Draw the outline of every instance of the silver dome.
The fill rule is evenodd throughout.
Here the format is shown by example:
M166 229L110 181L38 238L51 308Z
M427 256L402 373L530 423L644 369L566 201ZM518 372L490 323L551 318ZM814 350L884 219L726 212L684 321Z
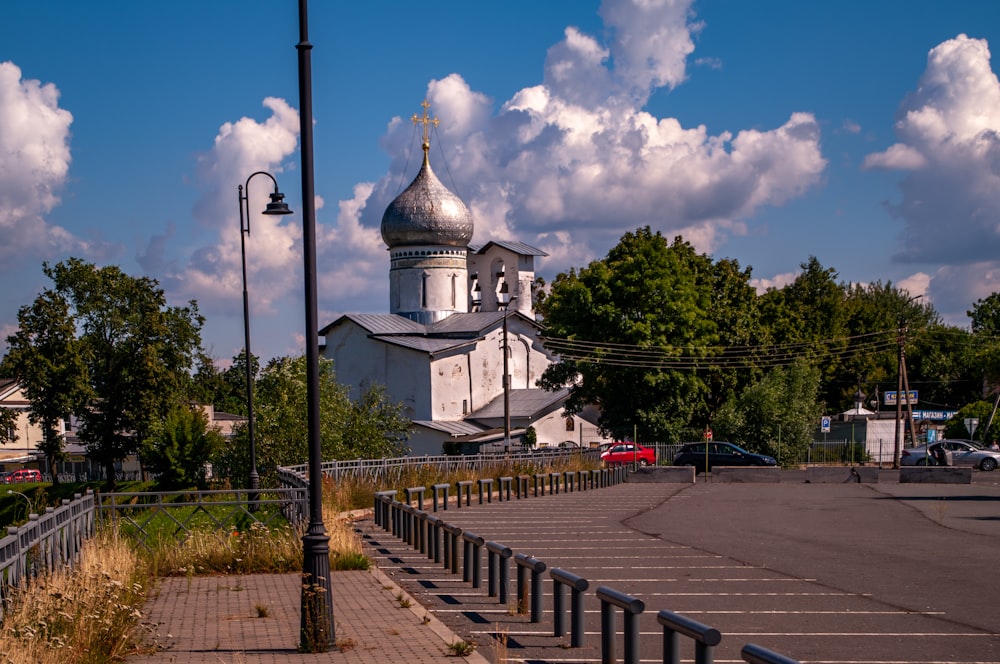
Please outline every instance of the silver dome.
M473 224L471 213L461 199L441 183L431 169L425 150L425 160L415 180L385 210L381 224L381 235L389 248L416 245L438 245L466 247L473 236Z

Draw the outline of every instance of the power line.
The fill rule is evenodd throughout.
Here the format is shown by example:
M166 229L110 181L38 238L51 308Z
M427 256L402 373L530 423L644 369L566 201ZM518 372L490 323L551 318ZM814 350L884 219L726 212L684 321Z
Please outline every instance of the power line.
M640 345L590 341L542 336L542 340L547 348L565 360L576 362L645 369L702 370L743 369L785 366L806 355L831 359L844 359L860 355L875 355L897 349L896 331L885 331L847 337L810 342L778 345L682 347Z

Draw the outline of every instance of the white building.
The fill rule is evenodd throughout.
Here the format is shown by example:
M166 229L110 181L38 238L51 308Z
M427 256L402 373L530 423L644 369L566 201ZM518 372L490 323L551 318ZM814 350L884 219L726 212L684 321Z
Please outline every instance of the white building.
M593 425L576 416L567 418L562 409L567 392L548 393L534 386L554 357L541 343L530 292L535 278L534 259L547 254L524 243L492 241L480 247L470 246L474 222L466 205L440 182L430 167L427 127L437 121L427 119L426 104L423 116L412 120L424 123L423 164L415 180L385 209L380 230L389 250L389 314L346 314L319 331L326 343L322 354L333 361L338 381L351 387L353 399L373 384L385 385L390 399L402 403L414 426L409 443L412 454L441 454L444 441L461 436L463 440L497 440L502 441L505 421L517 447L522 430L533 425L539 445L556 445L565 441L588 444L601 441L579 438L585 426L595 433ZM506 366L510 382L504 409L505 339L507 349Z

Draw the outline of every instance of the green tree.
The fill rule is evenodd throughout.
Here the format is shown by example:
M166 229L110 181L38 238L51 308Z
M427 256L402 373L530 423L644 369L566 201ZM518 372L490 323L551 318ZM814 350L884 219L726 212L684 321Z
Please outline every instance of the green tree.
M17 429L17 411L7 408L0 408L0 444L10 444L14 443L18 440Z
M213 404L217 412L223 412L247 416L246 381L246 354L241 350L239 354L233 357L229 367L220 371L215 365L212 359L203 354L198 363L198 368L192 380L191 398L199 403ZM253 363L253 381L259 375L259 362L257 356L251 355Z
M200 408L177 403L162 421L155 424L151 435L142 445L142 457L144 466L157 475L159 484L171 488L206 487L207 464L222 448L225 441L219 432L208 427L207 417Z
M843 357L848 344L847 325L846 287L837 282L838 274L833 268L824 268L815 256L800 265L801 271L794 281L783 288L768 290L761 298L762 321L775 345L774 353L811 359L822 369L821 382L824 388L820 399L834 405L840 401L842 386L836 382L843 373ZM851 377L852 384L856 383L856 375Z
M987 424L993 408L993 404L989 402L980 400L966 405L959 409L955 416L946 423L944 432L945 438L969 439L979 441L987 441L987 444L993 440L1000 437L1000 423L994 421L991 427L987 429ZM966 418L973 418L978 419L978 424L974 431L969 431L965 424Z
M712 312L713 276L711 260L696 253L691 245L678 238L670 246L662 235L647 227L625 235L606 257L580 270L558 275L545 302L547 336L578 343L574 353L560 351L560 360L547 368L538 384L549 391L571 386L566 408L569 413L577 413L590 403L601 407L600 425L604 431L630 431L638 425L660 440L678 440L689 423L707 420L706 398L709 386L696 372L665 368L664 361L674 358L709 357L718 352L718 326ZM622 348L632 349L624 362Z
M45 455L47 466L52 472L53 484L58 484L57 462L63 459L65 442L58 423L74 413L80 412L94 394L90 385L84 344L76 338L76 323L64 293L47 289L40 294L31 305L22 306L18 313L19 329L7 339L8 352L3 361L3 373L17 379L29 403L29 420L42 428L43 438L36 447Z
M372 387L354 404L349 397L347 387L337 382L332 362L320 359L320 425L321 457L325 460L384 457L403 454L410 421L402 416L402 406L387 401L383 387ZM262 485L274 485L276 468L283 465L298 465L308 460L308 446L306 357L276 357L266 365L255 385L256 456ZM245 487L249 473L249 441L246 426L237 429L229 446L218 455L213 464L220 476L228 477L234 486Z
M788 366L775 368L762 379L725 404L720 410L713 423L713 431L719 439L728 440L755 452L764 453L783 459L794 458L809 447L823 408L817 400L820 371L805 360L798 360Z
M359 399L351 402L343 430L342 445L343 450L337 458L353 458L368 459L403 455L407 449L405 443L409 434L410 420L405 417L403 404L390 402L384 386L373 385L360 395Z
M853 285L848 289L845 304L847 327L846 342L841 355L843 359L834 373L826 378L829 387L825 392L828 404L835 409L842 410L852 406L854 394L859 387L874 399L876 391L897 390L899 345L904 325L906 329L909 382L911 389L924 389L941 383L919 385L920 366L933 361L930 356L938 355L937 369L943 370L939 352L943 339L938 334L932 344L924 344L920 341L928 338L929 328L933 326L940 328L939 318L933 307L890 283L877 282L866 285ZM929 389L926 394L927 398L936 400ZM952 373L949 369L942 378Z
M79 434L93 460L104 466L109 484L115 484L115 463L138 450L140 442L149 438L155 426L184 395L201 346L200 333L203 321L193 300L187 307L168 307L163 291L154 279L128 276L115 266L99 268L75 257L54 266L44 264L44 272L54 283L53 290L69 308L68 324L76 331L80 355L84 361L91 399L78 414L81 422Z

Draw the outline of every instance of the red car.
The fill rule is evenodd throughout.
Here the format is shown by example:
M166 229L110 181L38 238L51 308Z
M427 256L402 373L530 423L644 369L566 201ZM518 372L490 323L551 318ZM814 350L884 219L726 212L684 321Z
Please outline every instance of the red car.
M4 477L4 482L8 484L14 484L36 482L42 482L43 478L39 470L35 469L23 468L11 472Z
M655 465L655 449L627 442L616 443L601 454L601 461L606 465L620 465L637 463L641 466Z

